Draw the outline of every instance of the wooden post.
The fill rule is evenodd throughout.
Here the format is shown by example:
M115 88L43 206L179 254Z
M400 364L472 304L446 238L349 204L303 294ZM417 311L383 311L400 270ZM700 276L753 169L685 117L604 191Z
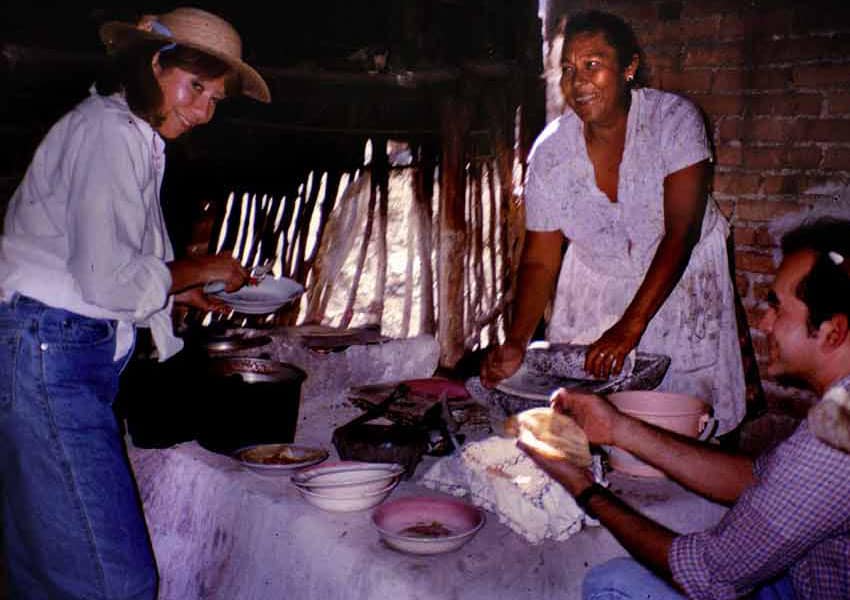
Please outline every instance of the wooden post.
M465 226L465 160L464 141L469 125L469 111L464 102L456 96L449 96L442 101L440 117L441 121L442 147L440 167L439 220L440 243L438 261L439 285L438 318L438 339L440 347L440 365L449 368L454 367L464 353L464 282L463 257L466 251Z
M420 257L421 283L420 333L432 335L436 333L436 322L434 310L434 280L432 264L433 256L432 231L435 160L436 151L431 144L422 144L419 149L419 160L414 172L414 196L417 209L418 225L418 248Z

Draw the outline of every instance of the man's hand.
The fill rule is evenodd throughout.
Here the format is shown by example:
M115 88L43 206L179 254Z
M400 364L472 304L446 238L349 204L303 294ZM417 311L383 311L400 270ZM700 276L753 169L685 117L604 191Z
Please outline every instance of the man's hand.
M522 363L525 353L525 348L514 342L506 341L504 344L495 346L487 354L481 367L480 378L483 385L488 388L492 388L502 380L511 376L518 370Z
M551 477L562 485L573 496L577 495L594 482L588 470L575 466L564 458L552 457L536 448L531 440L524 441L522 436L517 442L517 447L527 454L537 465Z
M583 429L591 444L600 444L615 445L615 427L624 416L615 407L602 397L590 394L573 392L562 388L553 394L550 402L553 408L573 418L579 426Z

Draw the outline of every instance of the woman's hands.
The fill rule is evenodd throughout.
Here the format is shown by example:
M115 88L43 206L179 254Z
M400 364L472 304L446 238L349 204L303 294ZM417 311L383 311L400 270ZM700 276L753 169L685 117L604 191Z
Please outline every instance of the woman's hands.
M502 380L508 378L518 370L522 363L525 353L525 347L515 342L507 341L505 343L494 347L487 353L481 367L480 376L481 383L487 388L492 388Z
M213 281L224 281L225 291L232 292L244 286L249 281L249 273L240 263L229 254L218 254L216 255L197 255L173 261L168 264L172 278L171 294L178 294L194 287L200 286Z
M225 285L224 291L228 292L232 292L247 284L250 276L248 270L229 254L218 254L198 257L201 261L205 276L203 283L208 283L214 281L223 281Z
M200 287L194 287L174 295L174 300L176 304L181 304L195 308L205 312L212 312L224 314L229 313L232 309L221 300L212 296L206 295Z
M588 348L585 361L585 370L594 376L603 379L620 373L624 365L626 356L638 345L646 326L642 321L625 315L610 328Z

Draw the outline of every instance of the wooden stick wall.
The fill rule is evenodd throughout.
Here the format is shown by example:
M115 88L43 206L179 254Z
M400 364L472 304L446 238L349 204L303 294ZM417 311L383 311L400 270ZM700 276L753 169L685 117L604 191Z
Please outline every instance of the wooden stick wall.
M385 334L403 337L424 333L436 335L441 345L441 365L452 367L467 353L503 336L506 310L511 302L522 229L521 205L514 199L516 158L510 140L494 140L492 130L477 133L483 144L469 144L471 135L462 118L464 107L444 105L447 116L440 149L430 141L415 141L408 145L413 162L404 166L390 166L384 138L373 138L372 161L357 172L310 172L292 193L274 197L235 192L221 207L208 247L211 252L231 251L248 267L275 257L274 276L286 276L303 283L308 291L298 303L271 317L230 316L226 321L235 325L261 326L318 323L342 327L369 325L380 327ZM388 284L390 261L404 263L401 283ZM390 196L405 205L393 208L394 220L390 220ZM393 228L405 227L401 235Z

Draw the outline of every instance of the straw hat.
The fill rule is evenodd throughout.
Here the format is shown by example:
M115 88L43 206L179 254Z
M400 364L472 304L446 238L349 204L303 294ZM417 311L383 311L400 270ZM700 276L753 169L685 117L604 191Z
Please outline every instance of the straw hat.
M99 31L100 37L110 51L123 48L135 41L144 39L159 40L166 44L177 44L195 49L220 59L238 71L241 76L243 94L266 103L270 102L271 98L268 86L259 73L249 65L242 61L242 45L240 35L229 22L215 15L200 9L184 7L159 15L144 16L138 24L134 24L118 21L111 21L102 25Z

